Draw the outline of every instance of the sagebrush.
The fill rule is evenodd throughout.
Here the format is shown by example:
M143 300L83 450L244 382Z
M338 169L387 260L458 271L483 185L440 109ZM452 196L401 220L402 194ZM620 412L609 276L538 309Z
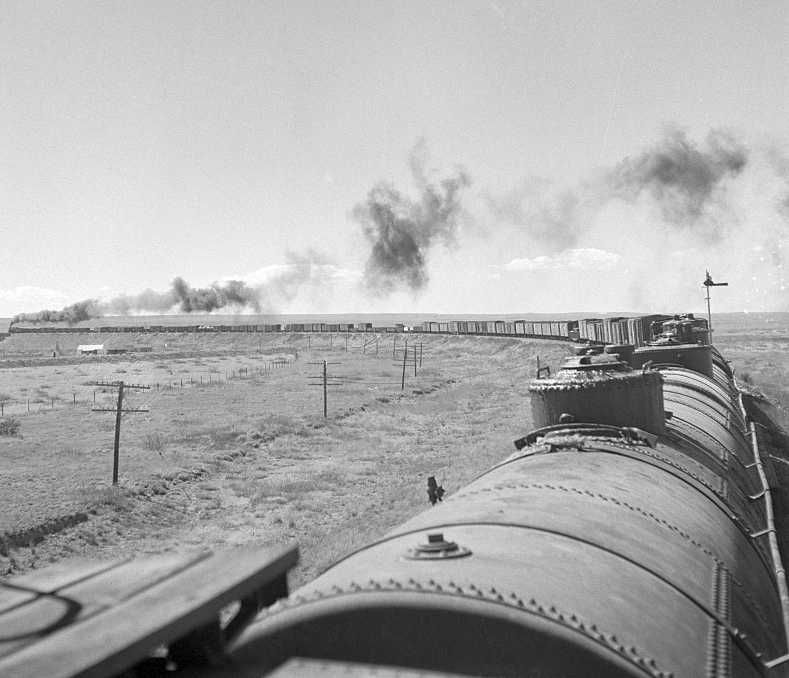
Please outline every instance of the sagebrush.
M12 417L8 417L0 419L0 436L18 436L21 428L21 424L19 420Z

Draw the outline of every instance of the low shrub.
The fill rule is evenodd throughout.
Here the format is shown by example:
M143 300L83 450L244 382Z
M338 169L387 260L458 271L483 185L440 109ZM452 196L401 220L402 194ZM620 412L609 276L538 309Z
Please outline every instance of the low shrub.
M17 419L13 417L7 417L0 419L0 436L18 436L21 428L21 422Z
M146 435L143 441L143 445L144 449L152 451L161 452L165 445L165 438L160 432L153 432Z

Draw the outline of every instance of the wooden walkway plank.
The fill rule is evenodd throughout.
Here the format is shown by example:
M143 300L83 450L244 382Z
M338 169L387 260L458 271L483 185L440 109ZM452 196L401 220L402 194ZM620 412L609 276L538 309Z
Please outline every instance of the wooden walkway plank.
M210 557L212 552L204 551L183 555L168 554L125 563L90 578L57 590L59 594L79 601L83 606L85 611L81 616L86 617L96 610L113 606L164 580L175 577L182 571Z
M18 606L23 603L31 600L35 598L36 594L28 591L20 590L13 588L7 587L2 583L0 583L0 620L2 619L2 615L5 611Z
M105 570L110 569L129 559L102 562L77 560L53 565L43 570L36 571L0 582L0 620L4 612L21 604L35 599L39 593L50 593L55 591L60 587L75 583Z
M36 597L26 604L19 606L0 616L0 662L4 657L13 653L22 647L32 644L39 640L41 636L53 631L60 625L71 623L76 617L80 608L77 603L48 595L44 597Z
M36 570L11 578L8 583L18 586L29 587L42 592L52 592L116 567L131 560L130 558L105 561L94 561L79 559L64 561L47 567L41 570Z
M76 623L112 606L163 580L176 575L185 568L207 557L211 554L206 551L188 556L170 554L137 561L118 561L91 568L80 566L71 575L65 567L52 574L43 569L40 586L34 575L28 575L25 579L30 598L26 603L7 610L0 616L0 656L8 655L22 646L36 642L43 636L54 631L59 626ZM22 587L23 583L16 580L7 585L13 587Z
M241 549L227 551L199 561L150 586L86 618L78 619L65 627L17 650L0 660L0 674L5 678L37 678L45 675L53 678L107 676L118 674L148 656L157 646L166 645L215 619L223 607L250 595L286 574L298 561L298 550L293 548ZM86 589L79 595L90 594L90 579L78 584ZM102 597L108 595L104 581L98 589Z

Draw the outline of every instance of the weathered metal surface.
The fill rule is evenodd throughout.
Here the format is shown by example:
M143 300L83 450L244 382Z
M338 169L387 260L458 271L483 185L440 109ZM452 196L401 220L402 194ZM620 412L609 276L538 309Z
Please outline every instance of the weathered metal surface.
M632 358L634 366L639 367L648 363L656 365L676 365L713 377L715 366L709 346L699 345L651 345L636 349Z
M270 674L271 678L420 678L459 678L463 674L405 669L401 667L373 665L353 662L340 662L316 659L295 658L287 662Z
M548 593L555 607L610 628L633 644L646 641L645 653L657 657L671 656L677 675L703 675L708 661L705 651L710 624L725 629L728 639L715 642L732 644L754 669L757 651L770 654L781 645L778 610L769 571L740 523L729 516L725 502L710 502L710 488L678 478L664 469L627 456L616 458L602 451L532 455L490 473L460 492L443 505L404 524L388 539L339 564L304 590L309 596L336 586L345 591L349 583L374 570L379 581L386 574L394 581L448 580L465 590L489 581L499 588L504 584L521 598L537 600ZM469 558L451 562L410 563L402 559L402 551L427 532L440 529L448 539L467 545L474 554ZM718 570L731 572L731 621L724 617L714 593ZM699 614L706 618L696 638L688 627L677 637L667 630L670 616L690 620ZM294 628L285 635L292 640L301 636ZM606 600L605 610L600 609L599 600ZM254 631L247 641L254 645ZM715 659L716 668L726 662ZM265 623L258 631L267 634ZM346 601L352 610L356 602Z
M533 422L538 427L560 424L562 415L571 415L572 421L635 427L657 434L664 432L664 408L661 375L656 372L634 371L608 354L601 356L581 356L568 361L554 377L534 381L529 387Z

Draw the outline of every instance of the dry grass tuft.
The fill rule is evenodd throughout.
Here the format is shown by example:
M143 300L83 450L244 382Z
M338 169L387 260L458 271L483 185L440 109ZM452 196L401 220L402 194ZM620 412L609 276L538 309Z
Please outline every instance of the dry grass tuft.
M86 497L88 505L95 507L108 507L120 511L126 511L131 507L132 501L131 494L125 488L114 486L90 491Z
M152 433L146 434L143 440L143 449L160 453L161 453L166 444L166 437L157 431Z

